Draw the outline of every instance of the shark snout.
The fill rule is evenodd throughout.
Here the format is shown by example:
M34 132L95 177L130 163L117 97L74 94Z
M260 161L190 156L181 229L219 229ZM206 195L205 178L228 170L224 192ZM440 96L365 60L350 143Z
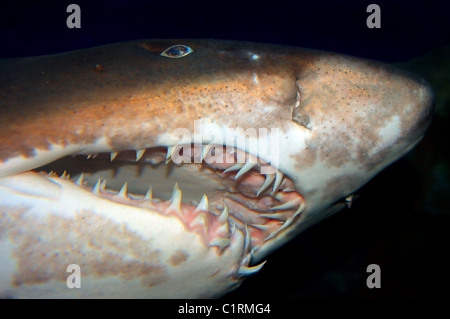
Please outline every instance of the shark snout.
M313 66L307 68L297 77L300 99L299 106L293 110L293 122L299 127L298 132L304 136L304 146L293 151L298 164L291 172L298 176L298 188L303 189L306 197L311 206L315 204L332 203L354 192L381 170L404 155L416 145L424 135L431 121L433 110L433 94L429 85L420 77L382 63L343 56L326 55L319 58Z
M411 142L411 147L415 145L416 141L422 138L430 124L431 124L434 107L434 96L431 87L424 79L417 76L412 76L409 81L411 82L409 85L411 89L409 91L411 103L410 112L410 116L406 116L403 121L405 127L409 128L405 135Z
M422 78L414 74L402 71L398 71L398 73L391 77L391 82L387 83L383 94L385 98L382 105L385 111L381 118L383 121L378 134L382 143L384 137L388 137L388 141L392 144L389 147L391 155L395 154L395 159L400 157L405 154L417 144L423 137L431 122L434 108L434 98L432 90L429 84Z

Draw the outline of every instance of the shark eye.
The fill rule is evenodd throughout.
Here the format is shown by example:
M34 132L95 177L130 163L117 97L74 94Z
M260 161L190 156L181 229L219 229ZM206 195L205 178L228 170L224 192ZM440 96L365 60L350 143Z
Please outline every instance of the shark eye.
M171 46L162 52L161 55L170 58L180 58L186 56L194 51L189 46L183 45L174 45L172 46Z

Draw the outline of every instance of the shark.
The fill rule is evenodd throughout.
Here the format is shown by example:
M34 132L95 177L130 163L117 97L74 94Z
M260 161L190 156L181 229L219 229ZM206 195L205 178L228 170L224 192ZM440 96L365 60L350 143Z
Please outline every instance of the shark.
M247 278L260 270L272 252L311 226L351 204L355 192L384 168L404 155L420 141L431 121L433 110L433 94L428 84L420 77L380 62L329 52L279 45L219 40L164 39L131 41L51 55L0 60L0 296L4 298L204 298L219 297L237 288Z

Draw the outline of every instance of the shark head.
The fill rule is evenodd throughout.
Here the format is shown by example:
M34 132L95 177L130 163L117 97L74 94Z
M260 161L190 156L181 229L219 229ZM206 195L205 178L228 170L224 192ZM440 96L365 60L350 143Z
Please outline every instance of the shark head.
M258 271L264 263L258 264L272 251L315 223L344 207L353 193L382 169L408 152L422 137L431 120L432 92L423 80L380 63L332 53L272 45L208 40L140 40L50 56L0 61L0 214L1 262L6 265L1 277L2 294L10 296L37 296L98 297L102 296L175 297L219 296L237 287L245 277ZM86 290L68 289L66 267L73 264L79 265Z

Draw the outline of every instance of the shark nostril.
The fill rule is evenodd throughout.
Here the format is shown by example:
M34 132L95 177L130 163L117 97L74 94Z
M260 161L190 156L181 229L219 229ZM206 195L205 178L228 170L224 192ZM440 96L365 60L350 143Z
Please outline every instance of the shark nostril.
M310 119L308 115L306 114L305 113L303 109L299 107L297 107L293 110L292 115L292 121L308 129L311 129L310 123Z
M309 116L305 113L304 109L301 106L304 99L304 95L303 88L301 85L299 80L296 81L297 91L296 99L295 103L294 108L292 112L292 121L308 129L311 129L310 120Z

